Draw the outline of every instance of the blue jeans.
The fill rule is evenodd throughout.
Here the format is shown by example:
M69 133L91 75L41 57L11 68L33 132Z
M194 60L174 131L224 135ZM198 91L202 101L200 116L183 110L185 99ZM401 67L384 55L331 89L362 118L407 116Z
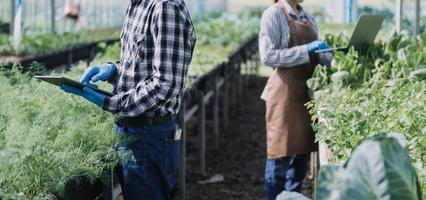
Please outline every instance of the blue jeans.
M308 168L308 160L309 156L307 155L301 155L291 156L275 159L267 159L266 163L265 172L265 187L267 195L267 200L275 200L276 198L281 192L286 191L300 192L301 191L303 179L305 178Z
M171 199L171 192L175 184L175 175L178 162L179 154L180 138L175 141L176 124L174 120L170 120L158 124L136 127L121 126L117 124L117 134L122 137L117 147L118 153L121 160L121 167L118 171L124 197L127 200L164 200Z

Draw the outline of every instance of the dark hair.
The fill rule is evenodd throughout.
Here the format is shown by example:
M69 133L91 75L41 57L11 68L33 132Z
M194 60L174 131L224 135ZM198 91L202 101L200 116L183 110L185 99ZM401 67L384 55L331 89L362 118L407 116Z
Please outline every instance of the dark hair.
M274 0L274 3L276 3L280 0Z

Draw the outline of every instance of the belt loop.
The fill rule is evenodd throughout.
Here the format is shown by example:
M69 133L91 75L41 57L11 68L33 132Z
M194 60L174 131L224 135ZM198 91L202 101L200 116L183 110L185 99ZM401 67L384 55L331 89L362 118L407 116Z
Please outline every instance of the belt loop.
M150 126L154 125L154 122L153 117L148 117L149 125Z

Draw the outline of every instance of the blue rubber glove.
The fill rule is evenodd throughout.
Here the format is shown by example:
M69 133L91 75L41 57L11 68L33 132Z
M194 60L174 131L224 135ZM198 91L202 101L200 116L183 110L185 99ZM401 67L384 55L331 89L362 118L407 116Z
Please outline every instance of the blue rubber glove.
M309 53L312 53L318 50L326 49L330 48L330 46L324 42L322 41L317 40L315 41L314 41L308 44L307 47Z
M102 107L106 97L105 95L98 92L88 87L84 87L83 90L69 85L63 84L60 87L63 91L80 96L86 99L91 102L100 107Z
M91 67L85 71L85 72L82 77L81 76L80 82L84 84L89 84L89 82L105 81L110 79L115 76L117 70L115 65L111 63L107 63L100 66Z

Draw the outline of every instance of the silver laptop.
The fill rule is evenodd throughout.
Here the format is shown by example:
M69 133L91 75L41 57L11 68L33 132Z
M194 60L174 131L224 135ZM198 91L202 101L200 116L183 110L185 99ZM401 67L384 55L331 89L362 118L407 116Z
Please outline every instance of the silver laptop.
M359 19L357 24L354 30L349 43L347 47L342 47L332 48L320 50L315 51L315 53L321 53L335 51L347 51L350 47L354 46L356 50L357 49L373 44L378 33L383 23L384 19L384 15L362 15Z

